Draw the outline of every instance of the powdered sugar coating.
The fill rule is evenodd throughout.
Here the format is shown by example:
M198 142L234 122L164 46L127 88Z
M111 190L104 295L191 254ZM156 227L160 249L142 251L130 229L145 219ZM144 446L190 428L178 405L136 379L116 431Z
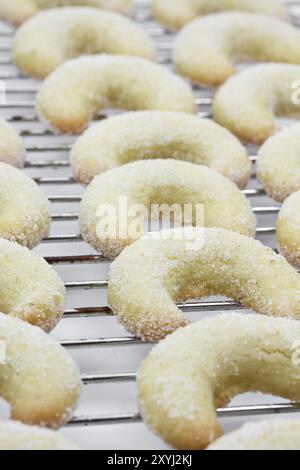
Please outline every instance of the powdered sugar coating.
M268 195L277 201L282 202L289 196L300 189L300 124L295 124L274 135L262 146L258 153L257 166L257 177L265 189Z
M217 86L222 84L231 76L236 73L235 64L247 61L275 62L300 64L300 34L299 30L286 22L263 15L239 12L228 12L210 15L197 19L187 25L179 34L175 42L174 55L174 62L180 74L189 77L193 82L206 84L212 86Z
M0 161L4 162L19 168L23 168L26 152L25 147L18 133L7 121L0 117Z
M119 14L88 7L59 8L41 12L28 21L17 31L13 43L13 55L15 64L26 74L41 79L46 77L60 65L69 59L86 54L97 54L102 52L114 54L137 56L152 60L155 55L154 44L144 31L131 20Z
M183 212L184 204L191 204L194 208L191 221L184 222L193 224L199 223L209 227L219 227L238 232L250 236L255 236L256 220L248 200L238 189L235 184L210 168L186 162L168 159L164 160L157 159L133 162L114 169L96 177L88 187L82 199L80 214L80 222L81 232L84 240L106 256L112 258L118 256L123 249L144 233L139 233L133 238L126 228L130 228L138 214L130 212L133 205L142 205L148 210L148 221L151 216L150 212L152 204L167 205L165 215L171 216L166 211L175 204L179 204ZM116 236L114 227L107 227L100 232L98 224L100 220L98 209L107 205L115 209L118 232ZM197 204L204 206L204 219L197 220L197 214L195 209ZM127 197L127 214L120 205L120 199ZM142 229L142 217L139 213L140 224ZM127 236L123 237L124 231Z
M155 233L150 234L125 249L111 267L108 294L109 304L127 330L134 334L147 340L159 340L180 327L189 324L188 320L174 303L216 295L228 297L259 313L271 316L300 318L300 278L296 270L289 265L284 258L252 238L222 229L212 228L201 229L189 227L184 229L184 238L178 239L177 230L163 232L158 240Z
M39 427L26 425L18 422L7 421L5 422L0 422L0 450L21 450L25 451L34 450L80 450L76 446L61 434L57 432Z
M300 267L300 191L297 191L286 199L280 211L277 223L276 232L276 236L280 251L288 260L291 264L297 267Z
M198 118L189 114L164 111L142 111L125 113L107 119L91 127L77 140L72 149L70 159L75 179L84 184L88 184L98 174L127 163L137 160L160 158L170 158L178 160L184 160L208 166L216 170L233 181L241 188L245 187L249 180L251 167L247 152L238 140L226 129L221 127L211 120Z
M1 0L0 5L0 17L1 19L17 26L35 15L42 9L47 9L56 7L71 6L87 6L112 10L125 14L131 14L133 7L133 0Z
M236 395L251 391L258 391L296 401L300 399L300 366L293 361L293 344L300 338L300 323L293 320L263 317L258 315L226 314L206 319L177 331L155 346L140 368L138 375L138 389L140 410L145 421L154 431L175 448L189 450L204 449L223 433L217 418L216 408L226 406Z
M11 166L4 163L0 163L0 237L14 241L31 249L37 245L42 239L48 235L51 220L49 204L47 199L34 181L19 170Z
M51 74L43 83L37 97L37 109L42 119L57 130L67 133L79 133L86 128L93 116L102 109L109 108L121 108L131 110L169 110L192 113L197 112L191 87L181 79L164 67L141 58L101 54L103 55L85 56L68 61Z
M298 91L293 90L293 85L298 82L300 75L300 66L296 65L282 64L265 64L254 66L230 78L219 90L216 94L213 104L213 114L216 121L227 128L242 140L257 144L261 144L278 130L278 124L276 120L276 116L282 116L300 118L300 107L294 98L293 94Z
M211 445L207 450L277 450L300 450L300 424L299 420L276 419L277 420L248 423L243 426L243 427L220 438Z
M42 257L17 244L0 238L0 258L1 262L0 281L1 288L0 295L0 311L12 317L16 317L33 324L41 327L46 331L51 331L60 319L63 313L65 294L65 290L64 285L52 267L50 267Z
M198 16L206 15L212 13L217 13L229 10L247 11L255 13L260 13L273 16L287 21L289 15L287 9L280 0L193 0L153 0L153 11L155 18L166 26L171 29L179 29L194 19Z
M70 355L52 338L40 329L15 318L0 314L0 340L6 344L6 363L0 365L0 396L11 405L11 418L25 423L48 427L57 428L66 423L70 417L79 397L80 389L80 377L79 370Z

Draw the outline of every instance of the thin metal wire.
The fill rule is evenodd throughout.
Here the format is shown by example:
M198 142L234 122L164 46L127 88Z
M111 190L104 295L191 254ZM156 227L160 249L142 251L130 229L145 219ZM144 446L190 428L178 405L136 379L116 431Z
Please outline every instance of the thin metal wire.
M42 243L69 243L82 242L83 240L81 235L79 234L73 234L67 235L69 234L65 235L51 235L43 240ZM274 234L276 229L275 227L258 227L256 233L259 234Z
M15 109L13 108L22 109L26 109L35 108L36 106L36 102L34 101L26 101L20 100L18 101L12 102L8 102L1 104L1 108L4 109ZM211 105L212 101L212 98L196 98L196 103L198 106L203 105Z
M77 213L62 213L60 214L52 214L52 217L51 215L53 221L61 222L70 221L75 221L79 219L79 214ZM270 214L278 214L280 210L280 207L255 207L252 209L254 214L260 214L267 215ZM273 231L276 228L272 228Z
M207 311L230 310L245 310L246 308L240 304L236 302L228 300L221 300L217 301L206 301L183 303L177 304L177 307L183 312L190 312ZM69 309L64 312L64 318L68 319L92 317L113 316L114 314L110 307L106 306L101 306L97 307L83 307L79 308Z
M221 408L217 409L217 413L220 418L239 417L257 415L267 415L287 413L298 413L300 410L300 403L286 403L282 404L270 404L262 405L240 406L236 406ZM141 416L137 413L130 413L126 414L118 414L107 416L82 416L74 417L67 425L68 427L81 426L92 426L114 424L136 423L142 420Z

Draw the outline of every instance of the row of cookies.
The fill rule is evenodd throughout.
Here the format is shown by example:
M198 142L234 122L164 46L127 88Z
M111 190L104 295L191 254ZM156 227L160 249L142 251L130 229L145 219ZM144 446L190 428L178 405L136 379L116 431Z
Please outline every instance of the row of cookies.
M296 273L286 262L269 250L259 244L251 246L250 238L228 232L228 243L236 247L231 254L228 246L224 247L220 240L227 239L227 233L213 229L205 231L205 239L208 245L207 252L213 264L220 255L220 285L203 270L208 261L202 247L199 253L193 250L189 257L185 245L181 246L183 257L179 256L177 243L157 244L148 244L149 240L143 239L124 251L113 266L110 284L110 292L117 292L116 300L111 294L111 304L116 301L114 309L129 330L147 339L161 338L186 322L172 303L183 301L192 296L200 297L212 293L225 293L262 313L278 316L297 316L298 277ZM84 129L93 115L108 106L121 107L137 110L184 111L192 114L195 109L193 94L185 83L162 68L142 59L107 56L76 59L60 67L43 83L38 99L38 109L42 118L53 127L63 132L79 132ZM175 370L176 375L168 376L162 363L173 365L174 345L170 347L169 354L167 343L161 343L142 367L139 377L140 403L143 416L153 429L174 446L180 448L203 448L220 434L220 430L215 421L213 410L199 400L195 404L192 395L195 385L191 378L200 383L199 379L194 376L188 367L189 377L180 377L181 363L182 358L189 357L193 366L194 361L187 350L177 352L183 356L174 359L180 370ZM214 171L192 165L160 160L156 162L139 162L113 170L95 179L88 189L82 206L83 232L88 233L85 238L93 244L94 230L93 222L94 208L90 209L90 202L100 204L107 201L99 191L99 184L106 186L105 195L109 194L110 198L118 197L118 189L122 193L127 189L129 194L136 182L155 191L172 186L179 174L186 174L186 188L180 187L184 195L186 189L190 188L189 197L202 198L204 202L210 201L212 191L204 183L206 179L214 182L214 188L228 193L228 199L224 198L227 211L237 209L241 222L235 213L231 220L237 231L251 235L255 228L254 217L244 198L236 188ZM298 111L294 102L289 106L291 81L295 82L299 75L299 67L280 64L279 66L265 65L252 70L251 80L244 71L239 99L244 105L244 109L234 109L231 104L236 98L237 82L240 76L230 79L219 92L221 97L214 106L216 119L244 140L260 143L276 131L275 113L293 115L297 115ZM298 63L298 51L293 48L291 54L285 53L296 37L296 31L291 27L280 22L276 30L273 20L245 14L228 14L205 18L206 25L202 19L187 27L178 37L178 45L182 44L182 58L190 48L185 46L185 41L205 40L205 29L215 25L215 38L224 44L224 36L229 36L242 21L242 35L258 21L261 25L257 40L261 44L263 37L275 44L271 52L265 51L263 56L257 56L255 50L248 52L252 37L245 38L247 53L254 59ZM211 141L202 152L191 156L191 148L188 144L187 128L199 127L207 126L196 117L194 123L184 126L183 138L179 143L173 135L173 154L169 155L172 144L161 143L160 149L163 158L170 157L180 159L181 145L185 147L186 160L194 163L205 163L224 174L226 164L229 177L243 187L249 177L249 163L237 140L227 132L226 146L235 145L237 158L244 174L237 175L240 167L229 163L223 158L217 162L220 150L213 151ZM91 178L97 174L126 162L126 156L124 145L129 147L128 153L137 152L128 161L139 159L147 159L155 149L159 133L154 130L152 139L148 140L148 147L144 148L132 137L133 145L128 135L118 149L109 148L112 158L101 159L92 148L94 155L93 166L83 163L77 171L81 178ZM172 302L161 306L162 317L157 318L156 312L149 311L153 293L149 281L149 296L152 291L150 302L139 297L138 292L144 292L150 277L155 274L157 287L157 274L163 265L156 266L153 261L161 261L166 266L165 250L173 250L178 256L170 255L178 264L178 276L173 272L165 271L164 276L175 276L175 281L181 280L181 286L176 281L172 290ZM258 381L252 383L251 369L245 379L247 386L243 386L243 380L237 372L232 388L239 379L240 391L251 388L274 392L291 399L298 399L297 392L296 368L285 382L295 387L287 392L277 380L277 365L270 360L270 390L264 389ZM276 354L285 356L288 360L283 366L283 372L287 370L291 354L291 345L287 340L286 345L274 353L271 344L266 348L264 343L258 347L259 355L248 358L249 366L256 367L258 361L262 360L264 354L271 355ZM234 72L230 58L220 50L218 60L224 60L226 73L223 78L207 79L201 75L195 79L182 67L181 73L198 82L205 82L212 85L219 84ZM241 272L233 272L227 273L225 268L228 260L233 261L234 256L238 256L238 263L249 261L249 271L245 279L241 279ZM288 330L296 330L293 321L283 320L280 325L271 319L264 325L267 331L274 329L278 337ZM248 343L258 339L257 334L264 328L258 317L254 317L253 322L254 337L250 338L251 329L250 320L245 321L245 329ZM217 193L215 202L210 205L210 226L218 226L219 217L216 208L220 198ZM135 272L141 261L146 255L149 259L149 275L146 279ZM225 404L232 395L221 383L221 398L211 397L215 403ZM237 245L245 253L257 252L257 259L240 259L236 249ZM203 264L195 272L195 282L191 280L191 267L199 257L204 256ZM76 47L83 47L81 42L72 41L74 35L69 32L71 41L66 48L74 48L72 53L77 55ZM122 280L127 280L132 253L134 262L129 283L124 291ZM193 73L198 67L194 62L197 51L194 47L193 56L188 57L186 62L189 66L193 63ZM272 82L272 94L262 85L267 78L270 87L270 80L274 75L278 76ZM198 419L204 410L212 413L207 418L206 426ZM204 61L199 66L202 71L217 63ZM219 317L211 329L215 331L222 327L222 319ZM232 56L244 57L246 53L241 49L232 51ZM273 280L268 285L265 281L261 290L257 291L257 287L266 277ZM158 350L158 361L164 371L152 364ZM235 289L226 291L226 277L231 286L233 278ZM239 318L228 318L230 331ZM189 277L185 278L183 266L187 258ZM274 284L274 278L286 283L284 289ZM238 345L242 340L242 324L236 337ZM199 291L199 279L203 282L206 273L205 289ZM181 398L181 389L187 391L187 399L184 403ZM179 344L181 340L172 335L169 342ZM249 86L256 72L258 79L252 88ZM259 265L262 270L255 277L253 268ZM225 133L225 129L215 127L211 132ZM235 362L226 354L222 355L232 366ZM94 140L101 136L100 125L98 130L94 132ZM125 246L117 247L116 252L112 249L112 256L119 253ZM130 179L130 187L122 187L122 182ZM143 280L143 288L139 290L137 285L138 279ZM161 119L175 119L162 112ZM240 128L237 124L246 112L246 116ZM157 182L157 188L154 183L160 174L166 177ZM149 397L148 392L148 385L156 392ZM219 33L219 26L225 24L223 35ZM85 157L91 144L80 153ZM183 336L189 336L188 330L180 330ZM283 37L290 42L283 47L282 43ZM205 331L205 324L194 328ZM153 121L155 125L160 116L153 116ZM125 161L118 162L118 150L120 155ZM248 109L253 97L255 98L253 107ZM166 350L166 360L159 352ZM141 313L140 319L135 318L136 311ZM270 110L270 105L275 99L276 105ZM224 376L231 377L227 367ZM208 385L201 382L201 391ZM130 310L130 306L136 306L138 310ZM193 174L197 177L197 183L192 179ZM235 344L229 337L232 349ZM204 368L203 373L206 377L208 370ZM139 202L139 192L134 194ZM173 382L177 388L172 393ZM177 119L186 118L182 113ZM180 69L180 58L176 66ZM191 286L184 285L185 279ZM107 251L109 255L113 243ZM186 368L186 360L181 367ZM220 363L214 364L218 370ZM158 373L153 377L153 369ZM282 74L285 78L282 87ZM101 243L100 250L106 245ZM212 366L212 378L215 371ZM147 171L147 178L142 178ZM228 211L223 219L228 218ZM163 329L158 325L163 322ZM230 91L227 95L226 85ZM162 284L167 280L163 277ZM129 118L134 119L134 113ZM297 338L290 336L289 340ZM171 394L174 400L169 400ZM122 299L118 300L121 292ZM79 151L77 158L81 158ZM226 47L232 44L232 40Z

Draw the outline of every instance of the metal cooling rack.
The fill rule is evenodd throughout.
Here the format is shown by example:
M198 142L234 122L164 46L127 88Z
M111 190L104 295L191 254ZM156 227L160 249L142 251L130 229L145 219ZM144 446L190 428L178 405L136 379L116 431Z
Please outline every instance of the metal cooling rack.
M52 232L36 250L52 264L64 280L67 290L68 303L63 320L53 334L67 348L81 367L84 386L82 401L75 415L64 431L83 448L102 449L166 449L165 445L150 432L141 421L136 404L135 387L136 371L141 361L151 349L151 345L129 336L117 322L107 303L106 294L109 260L96 253L82 241L78 227L78 212L83 189L73 180L68 160L68 154L75 137L54 135L39 122L35 110L35 95L40 83L24 77L11 63L11 44L13 29L0 22L0 79L6 82L7 102L0 107L2 116L18 128L26 143L28 155L25 170L43 189L50 200L52 211ZM279 399L251 394L237 398L231 406L217 411L226 431L238 427L244 421L263 415L300 412L300 404L289 403ZM257 238L274 249L276 245L274 235L279 206L267 197L255 178L256 147L249 147L254 170L249 187L243 192L249 197L259 221ZM138 0L135 18L156 41L158 62L172 68L170 59L174 35L152 20L148 0ZM223 311L246 310L235 302L218 298L178 305L194 320ZM213 92L204 88L194 87L196 101L199 106L199 116L210 117ZM295 24L300 26L300 2L288 1ZM104 119L108 113L97 116L97 120Z

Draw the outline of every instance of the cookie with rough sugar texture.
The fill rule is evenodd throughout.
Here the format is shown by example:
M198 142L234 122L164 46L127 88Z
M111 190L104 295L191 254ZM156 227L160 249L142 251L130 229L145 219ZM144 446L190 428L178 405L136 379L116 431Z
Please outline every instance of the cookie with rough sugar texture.
M287 198L283 204L279 214L276 230L276 236L280 251L287 259L291 264L299 268L300 266L300 191L297 191Z
M141 58L101 54L103 55L86 56L68 61L53 72L43 83L37 97L37 110L42 120L56 130L66 133L79 133L85 129L91 120L99 111L109 108L120 108L128 110L150 110L173 111L196 113L196 105L191 87L180 78L162 66Z
M291 126L276 134L266 141L260 149L258 153L257 166L257 177L263 186L269 196L279 202L283 202L286 198L296 191L300 190L300 124L296 124Z
M100 10L95 8L83 7L76 8L59 8L41 12L23 25L16 33L13 43L13 59L18 68L26 74L41 79L45 78L59 66L68 60L86 54L92 54L107 53L142 57L151 60L155 58L155 50L153 42L141 28L131 20L119 14Z
M19 168L23 168L26 155L26 151L25 146L22 140L17 132L7 121L0 117L0 162L4 162Z
M35 247L42 239L48 235L51 220L49 204L47 199L35 182L18 169L4 163L0 163L0 202L1 206L0 217L0 237L16 242L31 249Z
M27 450L25 451L34 450L63 450L68 451L75 450L79 450L79 448L61 434L57 432L36 426L30 426L17 422L8 421L4 422L0 422L0 450Z
M111 258L117 257L123 249L145 234L144 220L145 216L149 222L159 219L161 215L176 222L194 225L204 225L208 227L219 227L250 236L255 236L256 226L256 220L247 197L229 180L210 168L186 162L169 159L165 160L149 160L139 161L116 168L94 178L83 196L80 212L80 225L83 239L98 251L102 252L104 256ZM109 207L114 209L114 217L111 225L107 225L107 215L105 210Z
M5 355L4 360L0 367L0 396L11 405L11 418L24 423L54 428L62 426L69 420L78 400L81 386L79 370L71 357L61 345L40 329L15 318L0 314L0 341L5 347Z
M216 93L213 104L213 116L218 123L227 128L242 140L259 145L263 143L277 131L279 127L276 117L283 117L300 118L300 107L297 88L299 89L300 66L285 64L262 64L250 68L228 79L226 83Z
M71 7L86 6L93 7L116 11L125 14L130 14L133 9L133 0L1 0L0 5L0 18L14 25L18 26L30 18L37 14L40 10L58 7L73 6Z
M250 179L251 165L246 150L236 138L226 129L218 125L212 120L199 118L190 114L164 111L143 111L124 113L107 119L91 127L81 136L77 140L72 148L70 160L75 179L81 183L88 184L97 175L118 166L138 160L161 158L170 158L208 166L227 177L243 189Z
M139 405L142 416L151 429L169 444L177 449L192 450L204 449L223 434L215 409L227 406L235 396L248 392L260 392L295 401L300 400L300 366L293 359L295 342L300 338L300 323L289 319L269 318L256 315L228 314L205 319L187 327L179 330L154 347L142 365L138 373L138 387Z
M48 265L46 261L37 254L18 244L0 238L0 257L1 261L0 282L1 287L0 294L0 311L12 317L16 317L31 324L36 325L48 332L52 330L61 318L63 313L65 298L65 289L63 283L52 267Z
M188 324L189 320L179 309L176 304L190 300L219 295L230 298L261 314L278 317L300 318L300 277L297 272L284 258L254 239L220 228L199 228L187 227L183 229L176 229L150 233L124 250L111 266L108 293L109 305L129 332L144 339L152 341L159 340L175 330Z
M278 420L247 423L241 428L222 437L215 441L207 450L213 451L214 450L271 450L300 450L300 420L290 420L276 419Z
M173 57L177 70L180 74L187 77L197 84L205 84L211 86L218 86L225 82L228 78L236 73L236 64L248 61L289 63L300 64L300 31L289 23L263 15L239 12L213 14L194 20L183 29L176 38Z
M257 13L274 16L283 20L288 20L289 16L286 6L280 0L197 0L153 0L153 13L156 19L167 27L173 30L179 29L199 16L226 11L233 11L233 10Z

